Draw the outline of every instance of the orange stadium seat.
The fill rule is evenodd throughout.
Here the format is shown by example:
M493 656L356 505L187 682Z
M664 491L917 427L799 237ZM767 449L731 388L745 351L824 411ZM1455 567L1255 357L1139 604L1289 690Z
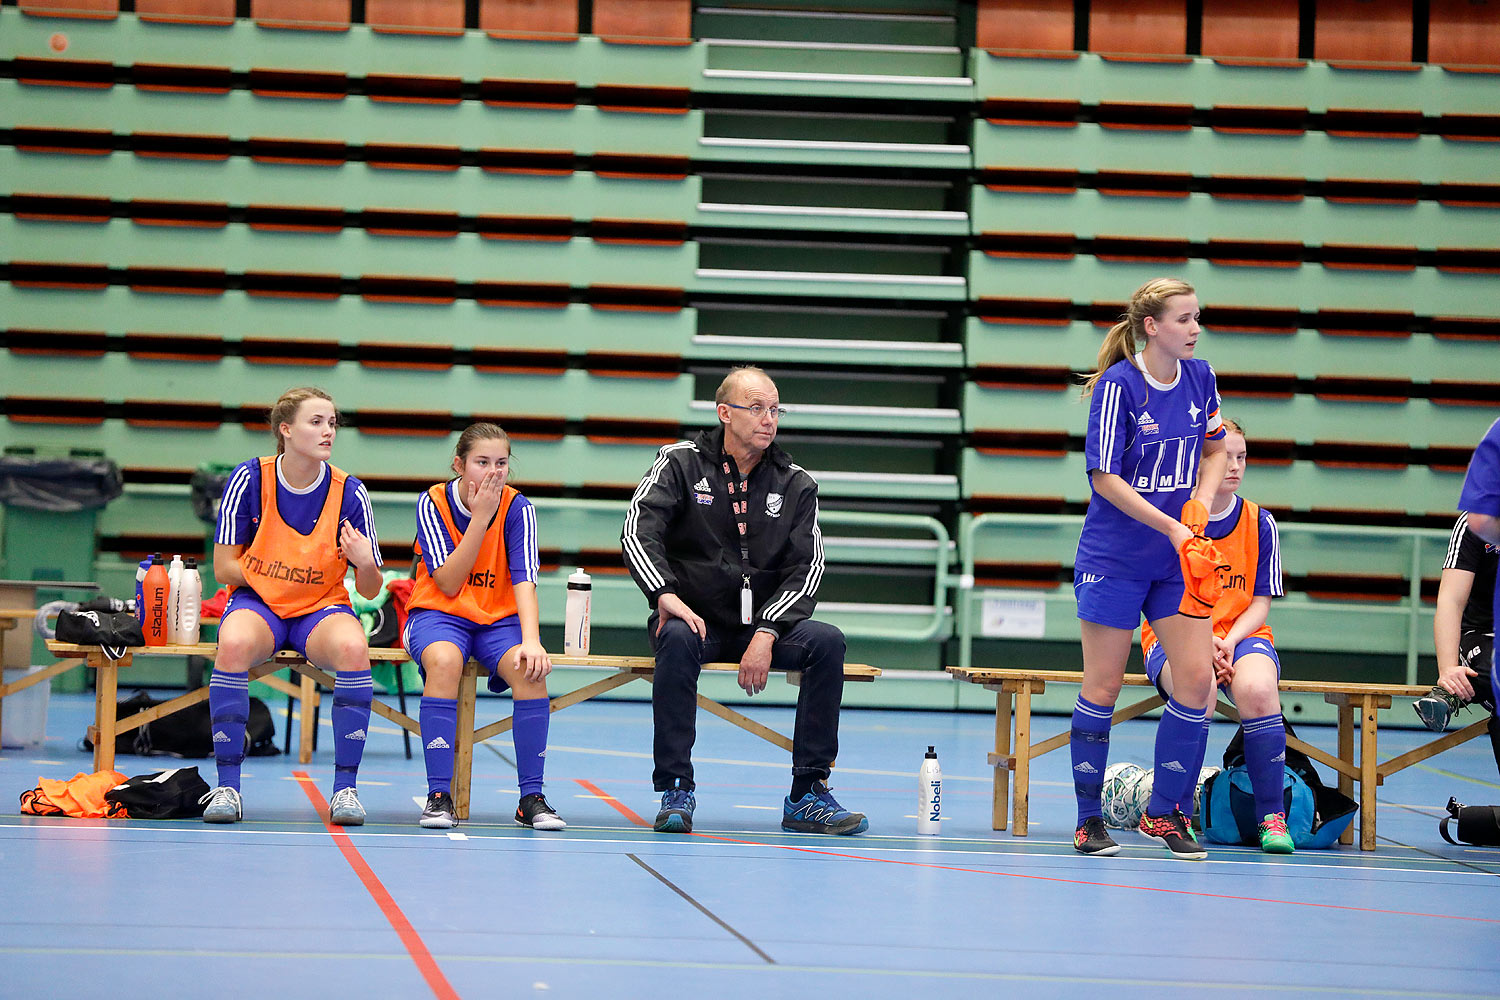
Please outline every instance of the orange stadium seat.
M480 27L494 37L534 38L545 40L568 40L577 36L579 24L577 0L480 0Z
M1094 0L1090 7L1089 38L1089 51L1113 54L1166 56L1181 56L1186 52L1187 32L1186 0Z
M1217 59L1276 60L1295 60L1298 55L1299 29L1299 0L1203 0L1201 54Z
M593 33L607 42L657 44L688 44L691 40L692 0L595 0L593 8Z
M1040 52L1071 53L1074 49L1075 28L1073 0L979 0L977 9L976 46L989 50L1030 50Z
M19 0L19 7L25 13L42 16L112 19L117 16L119 9L119 0Z
M374 31L386 31L447 34L463 32L464 26L464 0L366 0L366 22Z
M351 17L349 0L251 0L251 16L256 22L264 27L343 31L348 29Z
M1429 0L1428 61L1450 67L1477 66L1500 68L1500 0Z
M1403 0L1321 0L1317 5L1314 50L1315 58L1330 62L1375 62L1404 63L1412 60L1413 12L1412 4Z

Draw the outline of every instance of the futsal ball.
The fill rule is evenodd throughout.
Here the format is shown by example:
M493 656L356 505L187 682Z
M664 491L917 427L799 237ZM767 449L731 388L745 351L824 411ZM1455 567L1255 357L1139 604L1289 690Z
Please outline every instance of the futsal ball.
M1153 770L1147 769L1134 776L1125 791L1128 807L1124 817L1125 829L1137 829L1151 799L1153 787Z
M1106 769L1102 789L1102 808L1104 821L1107 826L1117 829L1128 829L1127 823L1133 803L1130 793L1134 783L1144 771L1140 766L1130 762L1122 762L1111 765Z

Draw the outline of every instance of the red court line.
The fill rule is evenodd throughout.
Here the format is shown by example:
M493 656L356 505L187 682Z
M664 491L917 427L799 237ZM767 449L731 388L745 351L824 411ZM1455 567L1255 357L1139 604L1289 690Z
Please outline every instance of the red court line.
M440 1000L459 1000L459 996L445 977L422 940L382 883L369 866L342 827L335 826L330 822L328 804L306 771L294 771L293 776L299 783L343 855L393 928L436 997Z
M604 792L591 782L575 778L574 780L592 794L610 805L627 819L635 825L648 828L652 825L645 820L614 797Z
M1500 924L1500 919L1351 906L1347 905L1213 893L1173 888L1125 885L1098 881L990 870L851 854L792 845L770 844L718 835L695 832L688 835L731 843L868 862L874 862L919 868L970 873L1038 881L1143 891L1206 898L1285 905L1397 916L1420 917ZM608 803L634 824L644 827L651 825L618 800L601 791L597 786L581 779L574 780Z

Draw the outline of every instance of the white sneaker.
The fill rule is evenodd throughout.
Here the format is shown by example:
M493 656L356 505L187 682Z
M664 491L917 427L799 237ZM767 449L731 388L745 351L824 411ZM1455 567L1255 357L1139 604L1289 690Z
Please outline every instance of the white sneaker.
M205 823L230 824L240 821L242 817L242 801L238 790L221 784L199 799L199 803L207 803L202 817Z
M364 824L367 812L359 801L355 788L349 787L340 790L334 794L330 803L330 820L334 825L345 826L359 826Z

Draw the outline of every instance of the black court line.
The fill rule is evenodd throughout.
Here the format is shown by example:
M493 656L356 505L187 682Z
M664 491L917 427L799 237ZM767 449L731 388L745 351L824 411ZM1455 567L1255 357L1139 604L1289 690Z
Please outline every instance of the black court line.
M513 769L517 769L517 764L504 754L487 743L484 743L483 746L498 757Z
M677 894L744 944L768 964L776 964L775 960L744 935L731 926L633 853L628 853L625 855Z

